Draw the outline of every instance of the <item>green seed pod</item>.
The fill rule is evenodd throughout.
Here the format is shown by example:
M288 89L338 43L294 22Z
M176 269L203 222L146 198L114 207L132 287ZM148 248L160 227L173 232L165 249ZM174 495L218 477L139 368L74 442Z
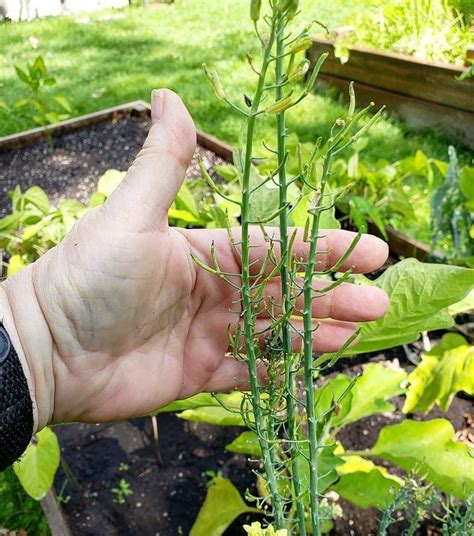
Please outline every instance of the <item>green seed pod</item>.
M274 114L279 113L287 109L293 104L293 100L291 96L287 96L287 97L281 99L277 101L273 104L267 108L265 109L265 113L270 114Z
M302 51L309 49L312 45L312 40L309 35L305 34L302 35L302 36L295 41L289 46L288 51L293 54Z
M310 61L306 59L305 59L298 65L291 70L288 74L288 81L291 82L295 82L303 79L307 72L308 72L310 65Z
M226 94L218 75L215 70L209 70L206 64L203 64L203 69L213 88L215 94L218 99L222 100L226 100Z
M259 19L260 15L261 5L261 0L251 0L250 5L250 16L251 20L255 22Z

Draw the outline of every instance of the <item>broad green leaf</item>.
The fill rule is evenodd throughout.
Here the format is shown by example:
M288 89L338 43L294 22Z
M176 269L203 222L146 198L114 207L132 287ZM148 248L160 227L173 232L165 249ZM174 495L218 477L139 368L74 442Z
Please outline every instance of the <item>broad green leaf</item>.
M213 170L220 176L227 181L230 181L234 180L237 176L237 171L235 167L235 166L228 164L226 165L215 165L213 166Z
M350 196L349 206L351 207L350 214L357 228L362 231L366 231L367 227L367 223L366 222L367 218L371 218L384 237L387 238L385 227L382 216L379 209L369 201L359 196Z
M200 393L186 399L180 400L175 401L160 409L153 413L160 413L180 411L202 407L215 405L215 401L211 393Z
M253 221L263 221L277 211L279 206L279 187L272 181L268 181L266 184L258 188L251 196L249 218ZM260 175L257 168L252 164L249 182L250 182L250 188L254 188L261 184L266 178ZM267 225L277 224L276 220L267 223Z
M197 422L203 422L216 425L227 426L242 426L245 424L239 412L229 412L226 408L219 406L206 406L193 409L185 410L177 414L178 417L185 420L189 420Z
M168 217L170 221L173 220L182 221L186 223L197 225L201 224L201 219L197 218L197 217L187 210L170 208L168 212Z
M465 197L469 200L474 200L474 167L469 167L465 166L467 167L462 168L460 174L460 188Z
M310 200L310 195L306 195L301 198L296 206L292 211L290 215L293 226L304 228L309 215L308 211ZM321 213L320 226L321 229L340 229L340 222L335 218L335 207L332 208Z
M178 210L186 210L192 214L196 219L200 219L199 216L199 212L196 201L191 191L185 181L181 187L176 197L175 203Z
M374 414L390 411L394 409L393 405L385 401L403 392L401 384L406 378L406 372L400 368L392 367L386 367L380 364L370 363L364 366L363 374L357 380L351 391L350 410L337 422L341 426Z
M361 340L349 353L361 353L377 351L412 342L418 339L420 332L450 328L453 324L453 320L447 308L451 305L463 299L474 285L474 270L455 266L439 264L425 264L410 258L399 262L395 265L390 267L374 281L365 280L365 284L373 285L385 290L390 297L390 307L388 313L381 319L363 324L361 334Z
M102 175L98 181L97 186L97 191L103 194L108 198L115 189L116 189L123 179L126 173L115 169L109 169Z
M38 186L31 186L23 195L24 199L28 202L32 204L40 210L44 214L48 214L50 206L48 197L44 190Z
M54 432L49 428L45 428L36 434L36 441L31 443L20 460L12 466L24 489L33 499L38 500L42 499L52 487L55 475L59 465L60 459L60 450L57 438Z
M63 221L65 225L65 231L69 232L73 226L88 210L88 208L78 201L71 199L65 199L60 202L58 208L61 214Z
M420 422L407 419L400 424L385 427L381 431L377 441L370 454L391 462L407 471L413 471L420 477L432 483L446 493L459 498L466 498L474 491L474 456L472 450L467 444L454 441L455 432L450 422L444 419L437 419Z
M427 413L436 402L443 411L447 411L456 393L462 391L470 395L474 395L474 346L470 345L464 337L455 333L446 333L440 343L427 352L423 353L421 362L408 377L409 385L406 399L403 409L404 413L421 412Z
M30 79L28 75L18 66L15 65L14 67L17 75L20 80L24 83L28 85L30 85Z
M331 488L344 498L362 509L373 507L381 509L385 509L389 503L393 500L400 488L400 483L394 479L380 467L374 466L375 468L368 471L356 471L344 474L340 478Z
M474 289L467 294L467 296L458 302L448 307L449 315L454 316L474 310Z
M43 58L40 54L35 60L32 67L33 70L38 72L42 75L40 76L45 76L47 75L47 71L45 63Z
M17 254L11 256L8 264L7 273L7 277L9 277L13 275L23 269L26 265L21 255Z
M261 451L257 435L252 431L246 431L242 433L228 445L226 445L225 449L230 452L245 454L253 456L261 456Z
M218 536L222 535L229 525L240 515L247 512L262 513L258 509L250 507L243 501L237 488L227 479L216 477L209 488L204 503L190 532L190 536Z

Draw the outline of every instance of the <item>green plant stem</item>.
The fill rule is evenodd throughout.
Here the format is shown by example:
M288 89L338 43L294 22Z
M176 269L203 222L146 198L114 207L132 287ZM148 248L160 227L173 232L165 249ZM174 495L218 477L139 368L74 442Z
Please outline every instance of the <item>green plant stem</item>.
M286 312L290 310L292 306L290 297L289 278L289 272L291 261L291 254L288 250L288 210L283 210L280 214L279 220L280 236L280 246L282 254L285 258L280 270L281 287L282 313L284 319L281 326L283 353L285 357L285 376L287 384L287 412L288 434L290 445L292 482L298 522L298 533L302 536L306 536L304 505L302 497L301 480L298 461L299 455L297 424L297 405L295 397L295 369L292 358L292 349L290 327L286 317ZM286 156L285 140L286 136L285 113L284 111L276 115L278 164L279 174L279 207L287 206L287 180L285 160ZM281 100L284 95L284 88L282 84L284 77L284 37L285 23L284 18L280 16L276 36L276 58L275 71L276 101Z
M308 421L308 428L310 483L311 522L312 536L320 536L321 532L319 514L318 488L319 478L318 456L319 444L317 434L317 424L315 410L313 375L313 316L312 312L313 294L313 280L316 263L318 238L320 225L321 210L317 209L313 217L310 235L310 248L304 276L303 291L304 301L303 322L304 328L303 351L303 358L306 398L306 409ZM325 158L319 194L316 192L315 207L321 208L324 202L324 193L331 160L331 154L330 149Z
M261 72L259 78L247 124L245 155L242 183L242 207L241 218L242 236L241 240L242 276L242 285L241 292L243 311L245 346L250 383L251 396L256 428L263 459L264 466L270 494L273 514L277 528L284 528L285 523L281 500L278 490L277 480L268 441L262 411L257 366L257 359L254 345L255 341L254 329L255 325L252 304L250 276L250 238L249 234L250 220L250 177L252 161L253 144L256 119L261 100L272 47L275 39L275 26L273 22L269 40L264 50Z

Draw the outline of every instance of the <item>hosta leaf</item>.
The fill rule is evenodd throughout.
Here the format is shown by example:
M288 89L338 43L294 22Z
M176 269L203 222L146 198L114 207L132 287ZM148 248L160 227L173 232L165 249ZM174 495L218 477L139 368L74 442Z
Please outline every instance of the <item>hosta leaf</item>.
M36 434L36 442L30 444L19 462L14 464L13 468L24 489L33 499L38 500L42 499L53 485L54 478L60 461L60 451L58 441L54 432L49 428L45 428Z
M343 458L345 463L337 468L340 478L331 488L345 499L362 508L376 507L383 510L394 497L399 490L403 481L399 478L389 474L386 468L374 464L374 463L359 456L348 456Z
M403 409L405 413L429 411L436 402L443 410L447 411L455 394L459 391L463 391L470 395L474 395L474 347L470 345L465 338L458 334L452 333L446 333L440 343L434 347L431 351L423 353L421 362L408 377L409 385L407 396Z
M390 307L388 313L382 318L376 321L366 323L362 326L361 341L350 352L359 353L377 351L412 342L418 339L420 332L448 328L453 325L453 320L447 308L451 305L463 299L474 285L474 270L455 266L439 264L424 264L414 259L404 259L388 269L374 281L366 280L366 284L374 285L385 290L390 295Z
M257 435L252 431L246 431L242 433L228 445L226 445L225 449L230 452L250 455L251 456L261 456L261 451Z
M261 513L258 509L248 506L242 499L238 490L227 478L216 477L209 488L204 503L190 532L190 536L218 536L222 535L229 525L240 515L247 512L252 512Z
M454 430L450 422L444 419L436 419L422 422L414 421L408 419L399 424L385 427L381 431L376 443L370 452L373 455L391 462L407 471L413 471L420 477L432 483L446 493L459 498L465 498L472 494L474 487L474 456L472 450L467 444L454 441Z

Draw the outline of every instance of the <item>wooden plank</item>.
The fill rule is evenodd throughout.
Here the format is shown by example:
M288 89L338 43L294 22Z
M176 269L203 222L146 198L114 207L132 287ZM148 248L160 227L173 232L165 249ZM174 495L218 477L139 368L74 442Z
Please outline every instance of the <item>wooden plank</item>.
M47 494L41 501L41 506L51 530L52 536L73 536L73 533L70 527L62 509L57 500L57 496L53 488Z
M449 135L451 139L469 148L474 149L474 112L468 112L451 108L440 104L431 103L384 90L358 82L354 84L358 106L364 106L373 101L378 107L385 104L389 110L402 119L410 126L417 129L430 128L437 128ZM319 74L319 83L327 84L340 90L346 97L348 93L349 80L325 74Z
M422 100L435 103L465 111L474 112L474 82L471 78L461 81L456 79L463 71L463 67L426 62L408 56L381 51L370 50L359 47L351 48L348 61L343 64L334 56L334 47L331 41L315 38L313 46L308 53L313 64L322 52L328 52L329 56L321 68L321 72L333 76L349 80L358 81L375 87Z

